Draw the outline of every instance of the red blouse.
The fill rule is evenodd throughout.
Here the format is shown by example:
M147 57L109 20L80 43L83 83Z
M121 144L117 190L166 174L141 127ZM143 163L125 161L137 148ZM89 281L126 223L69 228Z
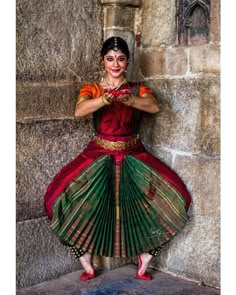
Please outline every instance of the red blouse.
M138 123L136 119L137 110L131 107L127 106L122 103L118 102L112 102L111 104L104 107L102 113L99 119L99 125L97 131L98 133L103 135L122 136L128 136L132 135L136 132L136 128ZM80 92L78 99L82 96L87 96L91 98L91 99L95 99L99 97L104 94L104 90L100 84L95 83L93 84L89 83L84 85ZM147 94L153 94L152 90L146 86L140 83L139 88L139 96L144 96ZM127 83L120 89L129 89L129 84ZM94 115L96 118L96 111Z

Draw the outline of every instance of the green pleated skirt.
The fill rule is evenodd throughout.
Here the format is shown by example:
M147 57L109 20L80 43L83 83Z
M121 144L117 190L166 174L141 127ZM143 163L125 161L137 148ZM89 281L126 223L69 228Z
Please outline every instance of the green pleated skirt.
M186 201L181 195L175 187L156 171L146 164L133 156L127 155L122 159L109 155L105 155L98 158L70 182L56 200L53 209L53 217L51 225L52 230L66 243L81 249L94 255L98 255L112 257L131 257L136 255L156 248L164 244L177 234L185 225L188 219L185 207Z

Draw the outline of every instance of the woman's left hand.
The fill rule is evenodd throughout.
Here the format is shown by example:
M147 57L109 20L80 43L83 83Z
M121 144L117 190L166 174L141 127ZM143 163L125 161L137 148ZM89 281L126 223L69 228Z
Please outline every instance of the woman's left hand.
M129 89L126 89L122 90L109 90L104 93L107 95L111 95L113 97L112 101L121 102L123 103L128 101L129 99L130 94L130 90Z

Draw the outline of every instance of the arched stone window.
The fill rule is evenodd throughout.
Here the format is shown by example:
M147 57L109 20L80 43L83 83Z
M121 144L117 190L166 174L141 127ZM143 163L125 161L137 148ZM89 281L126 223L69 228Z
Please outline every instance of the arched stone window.
M182 45L189 45L204 44L209 42L210 15L210 0L177 0L177 6L178 10L177 15L178 37L178 42Z

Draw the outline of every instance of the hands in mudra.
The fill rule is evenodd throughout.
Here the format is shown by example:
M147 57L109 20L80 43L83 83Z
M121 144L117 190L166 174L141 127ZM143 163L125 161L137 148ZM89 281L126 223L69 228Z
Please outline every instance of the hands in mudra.
M113 102L119 102L123 103L128 104L128 103L132 98L132 96L130 90L128 89L119 90L109 89L104 91L104 94L106 98L110 103Z

